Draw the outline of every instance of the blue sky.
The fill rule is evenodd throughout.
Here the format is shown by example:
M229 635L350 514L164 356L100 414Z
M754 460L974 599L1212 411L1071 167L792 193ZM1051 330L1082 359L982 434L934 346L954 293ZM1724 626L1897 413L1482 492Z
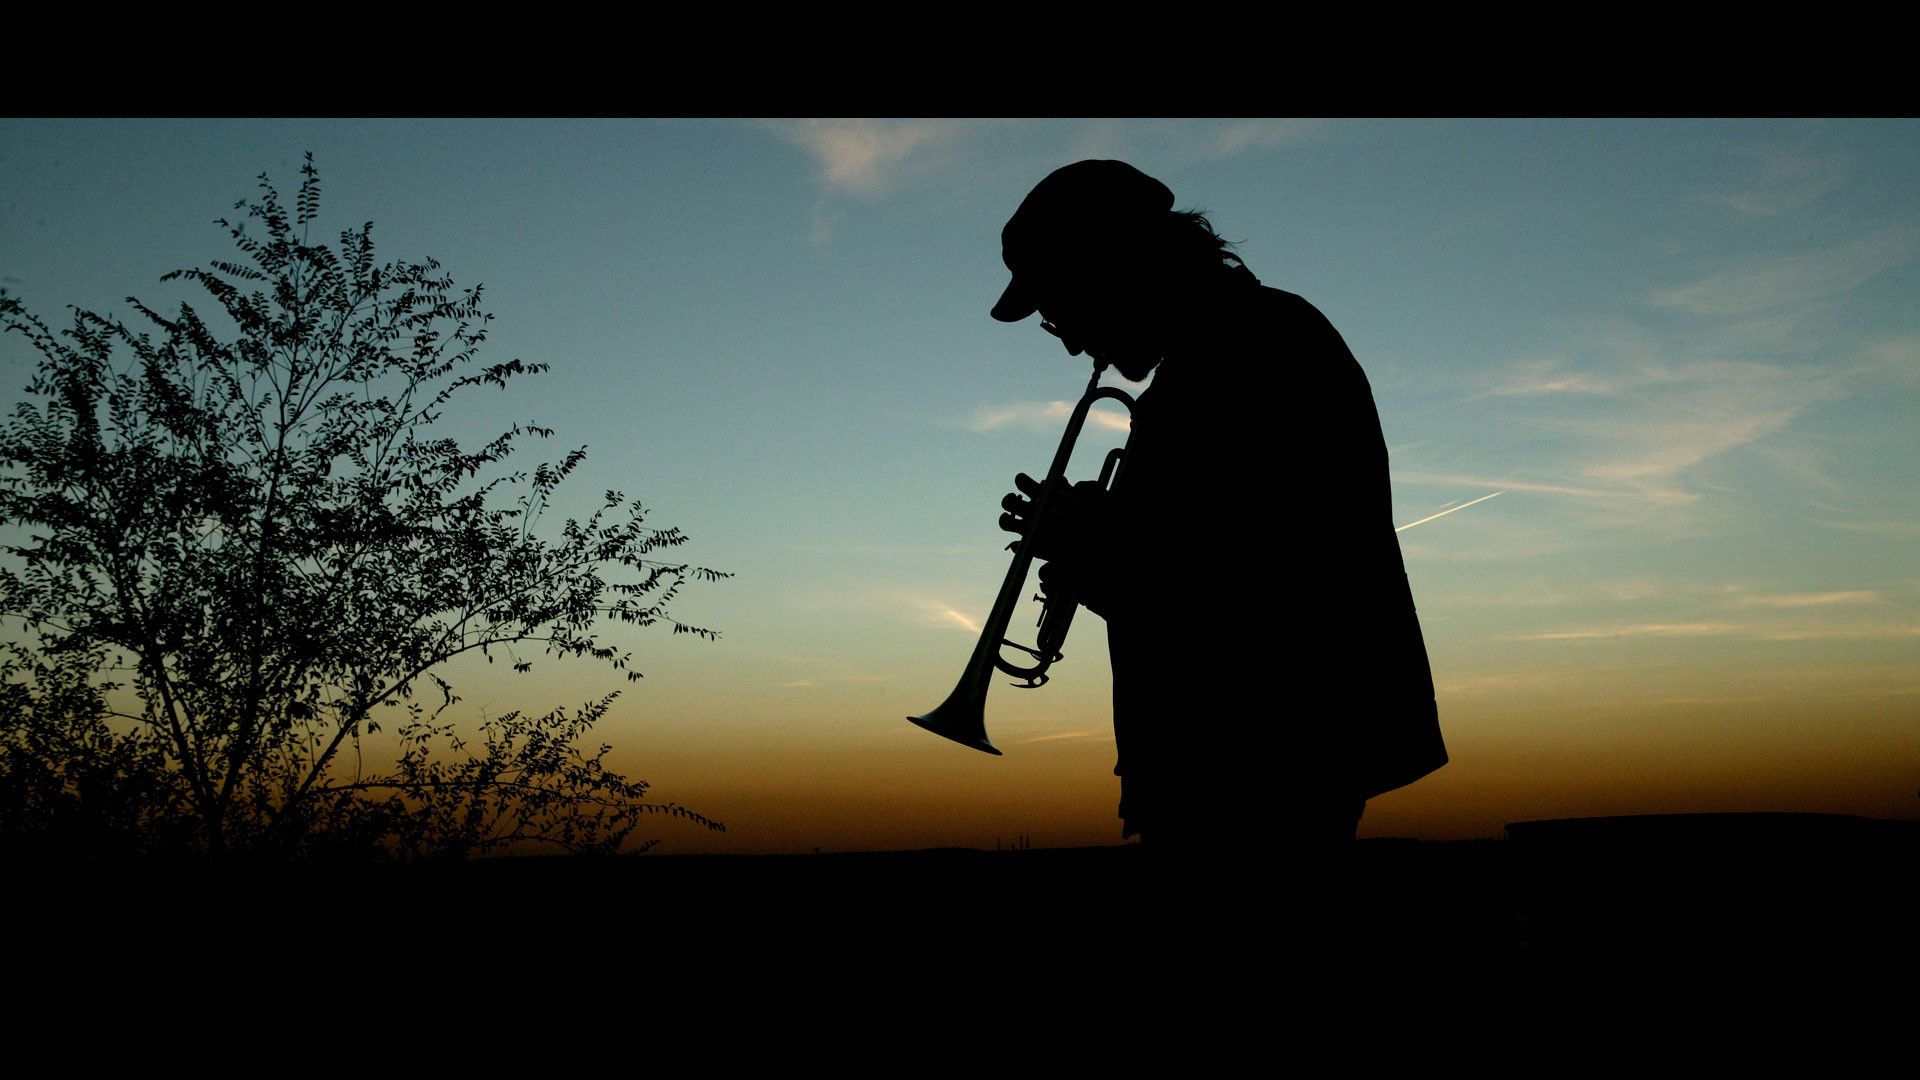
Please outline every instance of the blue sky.
M8 121L0 122L0 284L49 320L66 304L125 312L128 294L160 307L188 296L159 275L229 253L218 218L266 171L290 192L307 149L324 177L323 224L336 231L371 219L384 257L437 257L461 283L484 282L495 319L488 355L554 364L456 423L475 437L528 418L559 429L548 456L587 443L578 508L614 486L693 535L688 557L739 576L686 593L677 612L726 636L634 641L643 672L603 732L659 790L733 825L726 838L669 837L735 851L988 842L1021 832L1055 843L1117 840L1105 663L1098 620L1082 619L1053 685L1034 695L995 691L988 722L1007 759L971 755L902 722L946 696L1006 567L996 507L1014 472L1043 469L1086 371L1033 325L1002 326L986 315L1005 282L997 231L1029 187L1053 168L1086 157L1121 157L1168 183L1182 206L1206 209L1265 283L1302 294L1332 318L1369 374L1391 452L1397 522L1503 494L1402 533L1455 764L1370 806L1361 835L1491 836L1509 819L1668 809L1828 809L1913 816L1920 779L1920 459L1911 430L1920 400L1920 125L1905 121ZM540 669L519 681L468 673L474 704L546 706L618 678ZM1221 462L1271 492L1274 511L1312 526L1286 493L1314 461ZM31 361L18 340L0 343L1 396L17 401ZM1079 476L1125 436L1117 419L1083 441ZM1281 368L1271 385L1249 387L1282 423L1293 403ZM1278 612L1249 612L1253 633L1311 633Z

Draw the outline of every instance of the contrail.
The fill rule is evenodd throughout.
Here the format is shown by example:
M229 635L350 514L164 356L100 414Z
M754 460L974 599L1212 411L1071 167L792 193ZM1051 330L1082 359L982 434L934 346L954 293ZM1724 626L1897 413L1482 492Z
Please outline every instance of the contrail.
M1460 505L1452 507L1399 527L1393 530L1397 533L1459 511L1480 503L1504 493L1503 491L1497 491L1488 495L1480 497Z

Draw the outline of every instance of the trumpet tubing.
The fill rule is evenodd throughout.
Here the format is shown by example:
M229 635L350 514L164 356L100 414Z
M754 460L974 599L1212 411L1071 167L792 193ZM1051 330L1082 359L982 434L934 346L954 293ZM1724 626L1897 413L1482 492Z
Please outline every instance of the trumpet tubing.
M1048 681L1047 669L1062 657L1060 651L1079 601L1076 589L1063 588L1046 596L1035 647L1021 646L1004 636L1024 588L1033 557L1033 546L1048 504L1064 477L1065 470L1091 407L1100 400L1114 400L1133 412L1135 398L1120 389L1098 385L1106 365L1096 363L1092 378L1071 416L1039 494L1034 500L1026 534L1014 545L1015 555L974 650L954 691L938 706L924 715L906 717L910 722L960 744L997 756L1002 752L992 745L985 728L984 709L991 678L996 669L1027 681L1022 688L1036 688ZM1100 477L1103 487L1116 483L1126 453L1124 448L1109 453ZM1015 664L1002 655L1003 646L1017 649L1034 658L1031 665Z

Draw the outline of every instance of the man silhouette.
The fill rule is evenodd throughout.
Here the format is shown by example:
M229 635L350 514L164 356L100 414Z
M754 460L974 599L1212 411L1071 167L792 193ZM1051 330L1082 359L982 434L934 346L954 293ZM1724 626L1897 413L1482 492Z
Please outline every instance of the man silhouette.
M1048 588L1073 580L1085 605L1108 622L1123 830L1153 848L1217 852L1275 840L1305 852L1352 840L1367 799L1425 776L1446 762L1428 662L1393 526L1386 450L1368 381L1341 337L1320 312L1299 296L1262 286L1199 212L1176 212L1168 187L1120 161L1082 161L1053 172L1033 189L1003 229L1003 257L1013 279L991 313L999 321L1016 322L1036 313L1073 356L1084 352L1133 381L1154 380L1138 398L1127 455L1110 493L1086 483L1055 493L1034 544ZM1002 528L1025 534L1040 484L1023 473L1003 503Z

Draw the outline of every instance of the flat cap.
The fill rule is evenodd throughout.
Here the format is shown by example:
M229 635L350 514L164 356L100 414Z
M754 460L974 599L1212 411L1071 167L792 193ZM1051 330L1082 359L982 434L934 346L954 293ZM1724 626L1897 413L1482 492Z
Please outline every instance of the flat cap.
M1084 160L1055 170L1034 187L1002 229L1003 261L1014 276L991 313L995 320L1016 323L1037 311L1039 293L1065 254L1088 248L1112 248L1135 240L1161 222L1174 205L1174 195L1165 184L1118 160Z

